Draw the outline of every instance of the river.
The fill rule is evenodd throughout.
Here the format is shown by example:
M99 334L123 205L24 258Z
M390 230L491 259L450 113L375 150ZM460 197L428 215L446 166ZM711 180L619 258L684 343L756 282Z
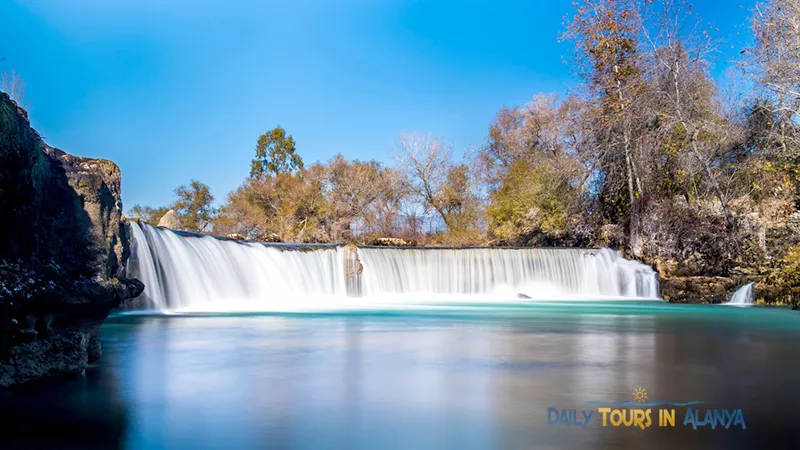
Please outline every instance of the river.
M100 329L104 356L79 377L33 385L0 394L4 447L59 444L82 448L367 449L390 448L406 449L649 448L680 449L800 448L800 428L796 424L800 410L800 313L780 308L736 308L706 305L677 305L659 301L585 302L472 302L354 310L247 314L115 314ZM676 426L660 427L655 411L649 428L604 426L597 411L585 428L548 423L548 408L586 410L598 410L591 402L632 401L635 388L644 388L648 401L699 402L694 408L740 410L746 428L684 425L686 407L676 407Z

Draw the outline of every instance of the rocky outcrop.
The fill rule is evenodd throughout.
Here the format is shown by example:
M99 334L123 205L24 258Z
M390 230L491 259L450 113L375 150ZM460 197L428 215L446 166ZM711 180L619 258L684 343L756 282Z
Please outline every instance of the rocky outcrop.
M129 237L122 216L119 167L108 160L75 157L48 146L30 126L25 112L17 107L5 94L0 93L0 232L0 388L41 378L81 372L87 364L100 357L99 327L112 309L124 299L138 295L144 289L141 281L124 278L129 249Z
M711 276L692 276L690 277L674 277L662 279L661 284L662 297L666 300L675 303L722 303L728 300L731 293L738 287L738 283L734 280L727 277Z

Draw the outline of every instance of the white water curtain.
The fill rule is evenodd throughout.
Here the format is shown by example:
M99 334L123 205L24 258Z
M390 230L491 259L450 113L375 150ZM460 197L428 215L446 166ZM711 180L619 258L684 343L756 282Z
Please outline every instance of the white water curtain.
M225 304L251 305L256 309L268 309L271 302L290 302L294 299L327 299L332 303L356 294L365 300L386 296L416 298L448 296L515 299L518 293L537 298L658 298L658 282L655 272L648 266L622 258L617 252L609 250L563 249L516 249L482 248L446 249L358 248L357 256L363 267L359 274L348 261L354 254L343 246L280 246L220 239L210 236L190 236L144 224L132 223L133 249L127 272L145 282L144 300L150 309L171 309L213 304L223 308Z

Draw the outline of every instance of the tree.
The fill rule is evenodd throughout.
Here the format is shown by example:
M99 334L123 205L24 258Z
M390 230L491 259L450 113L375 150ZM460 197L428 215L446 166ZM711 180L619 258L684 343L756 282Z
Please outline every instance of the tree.
M467 234L476 232L481 214L480 200L476 194L473 179L468 166L464 164L458 164L448 167L446 178L434 203L436 209L440 214L443 220L447 224L448 230L458 238Z
M171 206L176 212L180 221L182 230L201 233L209 231L217 212L213 205L214 198L207 185L193 179L188 185L181 185L175 191L177 198L176 202Z
M661 141L666 141L673 149L684 150L694 160L702 172L701 178L705 181L719 201L727 220L732 218L726 193L722 189L712 162L726 143L726 136L730 135L727 121L721 115L722 108L717 99L716 87L708 72L708 61L704 58L714 52L712 40L702 28L690 5L672 0L660 0L661 9L656 10L653 19L653 31L643 27L644 37L650 46L648 70L648 84L650 101L645 103L649 114L658 118L658 136ZM682 169L691 173L691 167L684 161Z
M320 164L296 174L285 173L275 176L267 175L257 178L250 178L241 186L229 194L227 202L222 208L223 216L215 225L221 234L237 233L253 239L263 239L275 233L283 242L328 242L330 238L328 220L330 216L329 204L323 193L323 175Z
M386 237L398 234L403 226L402 220L403 208L410 194L410 188L408 180L402 171L392 168L382 168L378 178L378 195L375 201L367 213L366 220L372 232L379 233ZM415 227L411 232L415 233Z
M378 198L380 190L380 174L383 167L376 161L363 162L359 161L348 161L340 154L328 162L323 168L325 175L325 194L329 200L332 211L332 238L338 241L352 239L354 234L353 227L359 222L366 227L368 220L368 212Z
M642 27L642 3L635 0L584 0L577 5L577 11L567 25L567 30L561 38L575 42L574 60L578 75L582 78L590 96L596 103L597 112L593 126L596 143L600 150L599 155L603 182L601 204L614 206L615 211L611 211L610 218L627 222L630 239L629 245L634 254L640 254L641 250L636 203L643 193L635 135L638 116L636 110L642 90L641 56L639 52L639 38Z
M800 112L800 0L768 0L757 3L754 8L751 26L756 42L746 50L747 55L745 66L760 88L759 97L751 111L766 119L758 122L758 131L751 128L751 135L757 134L761 136L762 149L766 149L773 153L768 157L795 180L795 195L800 199L800 188L796 181L800 175L800 136L797 119ZM765 109L769 111L767 118Z
M401 169L406 175L410 182L410 188L412 192L422 204L427 212L434 210L449 228L448 216L439 203L439 199L451 166L450 159L452 150L439 139L427 134L417 133L401 134L398 140L399 150L394 155L399 164Z
M263 174L271 174L276 176L287 173L291 173L303 169L303 162L300 156L296 154L295 141L291 135L287 136L285 130L279 126L260 136L257 143L256 150L256 157L252 162L251 173L251 177L256 177Z
M407 179L410 192L422 206L425 213L433 213L442 221L449 232L453 235L451 241L455 244L474 240L479 226L481 206L472 172L467 164L454 164L451 160L451 149L439 139L426 134L413 133L408 135L402 133L399 139L399 147L395 157Z
M137 218L142 221L151 225L157 226L162 216L168 212L170 208L164 207L153 208L153 207L139 205L137 204L130 209L128 215L133 218Z
M266 174L248 180L228 197L215 224L215 233L222 234L238 233L257 240L273 233L286 242L299 241L303 242L354 241L376 233L391 237L399 226L405 199L409 192L405 177L398 170L385 168L376 161L348 161L340 154L325 163L317 163L296 173Z
M525 237L538 233L543 233L547 235L558 236L568 231L570 216L573 212L576 197L570 176L562 176L560 168L553 167L548 164L535 165L529 160L523 159L514 163L505 174L501 188L491 194L491 203L489 208L490 230L495 236L511 241L521 236Z
M584 205L582 191L591 171L589 162L597 157L583 148L583 131L579 123L586 118L583 114L583 103L573 96L560 103L555 95L537 95L531 102L521 108L502 108L491 128L488 142L479 155L484 171L488 172L490 202L487 217L490 232L497 237L510 240L542 233L549 236L559 236L571 230L572 220Z
M755 4L751 27L755 38L755 44L748 49L754 78L771 93L773 107L779 112L783 120L789 120L800 112L800 0L768 0Z

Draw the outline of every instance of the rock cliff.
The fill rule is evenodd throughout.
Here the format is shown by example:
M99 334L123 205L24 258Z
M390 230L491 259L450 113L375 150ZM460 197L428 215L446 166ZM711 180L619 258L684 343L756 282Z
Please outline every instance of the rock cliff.
M125 299L138 295L143 289L142 282L124 277L129 250L129 238L122 214L120 194L120 169L108 160L75 157L48 146L30 126L26 113L4 94L0 92L0 388L41 378L82 372L87 364L100 357L99 327L112 309Z

